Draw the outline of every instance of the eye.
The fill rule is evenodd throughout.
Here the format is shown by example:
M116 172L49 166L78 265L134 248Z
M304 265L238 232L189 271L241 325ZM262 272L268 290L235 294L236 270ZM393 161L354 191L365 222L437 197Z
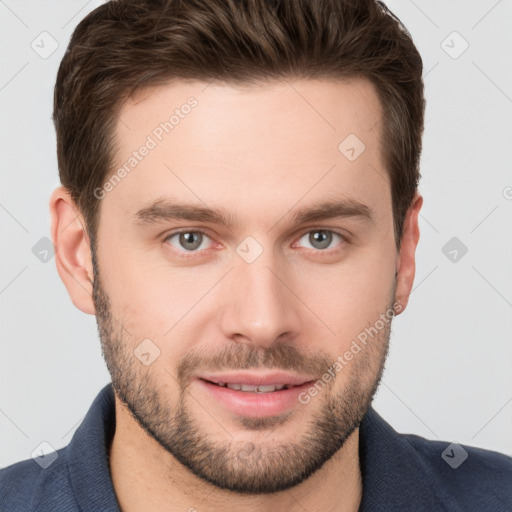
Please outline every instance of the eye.
M314 230L305 234L299 239L299 243L305 244L310 244L310 248L318 250L332 249L331 245L333 242L339 241L338 246L339 243L344 241L344 237L338 233L328 230Z
M165 238L164 242L167 242L175 248L181 251L196 252L200 249L208 249L211 245L211 239L204 233L200 231L186 231L186 230L171 234Z

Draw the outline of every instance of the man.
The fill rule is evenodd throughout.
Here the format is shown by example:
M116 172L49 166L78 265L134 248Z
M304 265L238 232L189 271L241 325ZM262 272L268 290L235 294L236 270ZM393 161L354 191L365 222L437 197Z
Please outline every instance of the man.
M50 203L57 268L75 306L96 317L104 356L113 381L101 391L68 447L59 450L57 461L44 469L29 459L0 471L1 510L210 511L491 511L512 510L512 458L468 446L454 446L448 457L459 458L458 466L442 459L445 443L397 433L370 407L384 368L393 316L405 310L413 283L421 196L417 191L424 109L421 59L408 33L382 4L371 1L179 1L129 0L105 4L88 15L76 28L57 75L54 109L61 187L54 191Z

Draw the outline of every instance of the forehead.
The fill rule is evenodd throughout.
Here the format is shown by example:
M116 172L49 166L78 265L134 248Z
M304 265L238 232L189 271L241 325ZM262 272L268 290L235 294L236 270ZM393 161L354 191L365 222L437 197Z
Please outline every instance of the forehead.
M382 120L381 106L374 85L367 80L356 78L348 80L283 80L245 87L216 82L180 81L139 91L133 98L125 102L120 110L116 130L117 146L114 169L124 168L122 181L107 195L108 202L122 199L125 209L138 210L153 199L169 196L216 205L229 205L263 213L269 207L281 204L289 208L297 201L308 202L337 192L350 198L384 203L390 198L388 177L382 163L380 139Z

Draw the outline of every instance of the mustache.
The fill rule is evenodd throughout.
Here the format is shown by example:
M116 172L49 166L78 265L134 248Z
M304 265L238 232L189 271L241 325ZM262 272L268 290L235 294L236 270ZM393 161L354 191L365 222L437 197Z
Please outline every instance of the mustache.
M320 376L333 364L333 359L321 352L316 352L312 354L305 354L294 345L288 344L275 344L268 348L254 348L247 345L238 344L225 347L217 352L212 352L207 349L201 349L200 353L195 352L189 352L180 360L177 370L177 379L183 390L198 371L229 370L267 369L289 371Z

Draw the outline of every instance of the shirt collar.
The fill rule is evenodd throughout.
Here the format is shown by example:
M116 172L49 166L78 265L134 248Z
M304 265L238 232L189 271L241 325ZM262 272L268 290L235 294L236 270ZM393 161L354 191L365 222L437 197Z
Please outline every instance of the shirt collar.
M415 511L442 511L446 509L435 493L435 482L424 461L404 434L397 433L371 406L360 424L359 447L360 463L363 482L363 495L359 512L402 510L410 510L412 506Z
M120 510L111 477L109 465L109 449L115 430L115 404L114 395L111 382L97 395L84 419L76 431L67 449L67 458L71 483L76 500L81 510L102 510L114 512L119 512Z

